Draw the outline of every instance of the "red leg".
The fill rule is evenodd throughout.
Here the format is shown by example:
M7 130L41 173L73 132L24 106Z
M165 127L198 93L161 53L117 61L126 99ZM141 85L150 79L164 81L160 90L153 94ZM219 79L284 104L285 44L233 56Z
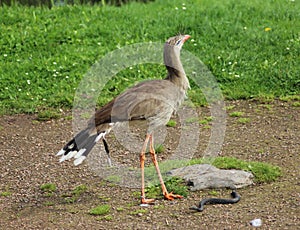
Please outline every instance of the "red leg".
M150 134L147 134L146 137L140 156L140 160L141 174L142 179L141 192L141 204L150 204L154 202L156 200L152 199L146 199L145 196L145 183L144 174L144 170L145 154L148 142L149 142Z
M153 146L153 138L151 134L150 133L149 138L150 143L149 148L153 163L156 169L158 175L162 190L164 197L168 200L172 200L176 198L182 198L184 197L180 195L176 195L171 192L172 193L168 193L168 192L164 183L159 167L157 160L157 159L154 147Z

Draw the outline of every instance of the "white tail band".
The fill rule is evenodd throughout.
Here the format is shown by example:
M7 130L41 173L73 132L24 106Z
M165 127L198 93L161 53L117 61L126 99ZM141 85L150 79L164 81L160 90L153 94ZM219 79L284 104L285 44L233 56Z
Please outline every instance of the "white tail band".
M55 155L58 156L63 155L65 152L66 151L62 149Z
M80 157L81 155L82 157L82 155L86 150L84 147L82 150L81 148L79 152L78 150L78 153L73 157L76 159Z
M74 165L76 166L82 163L86 158L86 156L81 156L74 161Z

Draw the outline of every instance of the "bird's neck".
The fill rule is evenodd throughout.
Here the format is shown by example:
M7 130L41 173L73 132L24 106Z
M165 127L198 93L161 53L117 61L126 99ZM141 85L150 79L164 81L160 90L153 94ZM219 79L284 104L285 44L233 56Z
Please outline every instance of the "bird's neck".
M187 78L185 73L183 69L182 68L183 72L179 70L172 67L166 66L168 73L166 79L170 81L185 91L187 91L190 87L188 78Z
M181 62L180 59L180 50L178 49L174 49L174 47L165 46L164 55L164 62L168 72L167 76L165 80L169 80L170 81L176 85L181 89L185 91L187 91L190 87L188 78L187 78Z

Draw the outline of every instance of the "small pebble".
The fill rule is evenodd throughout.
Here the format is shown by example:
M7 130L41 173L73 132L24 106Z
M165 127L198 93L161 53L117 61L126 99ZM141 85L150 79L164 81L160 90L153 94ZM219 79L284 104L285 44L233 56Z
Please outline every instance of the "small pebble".
M260 219L255 219L250 221L250 225L252 225L254 227L260 227L262 224L262 220Z
M148 207L150 205L148 204L140 204L141 207Z

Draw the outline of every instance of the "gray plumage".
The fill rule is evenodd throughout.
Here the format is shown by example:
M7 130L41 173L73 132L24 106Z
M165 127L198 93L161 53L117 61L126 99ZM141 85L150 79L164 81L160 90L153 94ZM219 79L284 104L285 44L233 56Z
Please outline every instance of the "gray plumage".
M150 150L153 161L156 165L156 157L154 152L152 134L154 130L160 126L167 124L173 112L177 110L186 97L186 93L190 86L182 65L180 61L180 51L184 43L191 36L187 35L179 35L168 39L164 46L164 60L167 70L167 77L162 80L150 80L141 82L122 93L114 99L95 112L95 114L89 121L86 128L80 132L59 151L57 155L61 156L60 162L71 158L75 158L74 164L78 165L85 159L94 146L96 142L102 139L104 143L107 153L109 154L105 137L116 123L134 120L147 120L149 125L148 127L146 140L143 147L141 155L141 166L143 174L144 160L144 154L145 148L150 140ZM164 195L167 199L182 198L179 196L167 193L164 185L157 165L157 169L162 185ZM142 179L142 198L144 195L144 179ZM141 203L147 203L151 201L143 198Z

